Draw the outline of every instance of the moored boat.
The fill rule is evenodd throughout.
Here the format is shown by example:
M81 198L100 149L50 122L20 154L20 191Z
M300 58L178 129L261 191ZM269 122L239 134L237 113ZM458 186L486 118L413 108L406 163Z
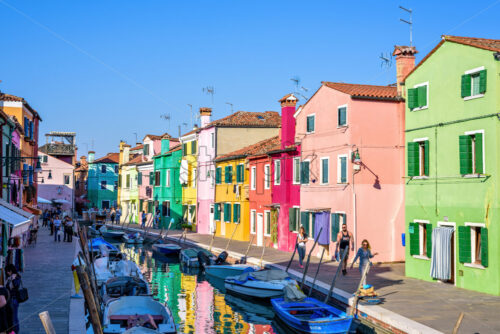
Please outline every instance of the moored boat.
M117 276L109 279L106 283L102 285L101 292L102 299L105 303L111 299L118 298L124 296L149 296L151 293L148 283L143 279L138 277L124 276Z
M204 267L206 275L215 278L223 280L230 276L235 276L240 275L247 272L252 272L260 269L258 266L243 264L236 264L232 265L209 265Z
M123 237L122 236L124 242L128 244L142 244L144 240L140 233L136 232L138 233L126 234L124 234Z
M278 298L283 296L285 287L290 284L294 285L298 284L287 273L281 270L271 269L267 269L258 271L242 273L243 275L227 277L225 280L225 287L226 291L246 297L259 298L265 299L272 298Z
M135 262L128 260L122 260L120 255L118 258L112 259L108 257L103 257L95 259L94 264L94 270L98 286L100 286L106 282L110 279L114 277L124 276L137 277L143 280L143 275L139 268Z
M160 254L169 256L178 255L181 249L180 245L169 243L167 244L159 243L157 244L153 244L152 249Z
M99 230L103 237L106 238L110 239L121 240L125 234L125 232L121 231L116 231L108 229L104 226L99 229Z
M181 249L179 257L180 261L188 267L200 267L199 258L199 253L202 253L207 259L210 263L214 263L216 259L216 256L212 254L212 253L205 249L193 248L190 248L186 249Z

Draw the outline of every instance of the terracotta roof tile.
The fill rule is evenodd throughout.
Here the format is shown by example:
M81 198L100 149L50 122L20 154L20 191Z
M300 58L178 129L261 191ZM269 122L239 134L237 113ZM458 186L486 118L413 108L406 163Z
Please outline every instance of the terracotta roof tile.
M94 163L119 163L119 153L108 153L107 155L94 161Z
M217 157L214 161L220 161L229 160L235 158L251 156L255 156L264 154L269 151L279 149L281 143L279 136L275 136L261 141L257 143L248 146L221 156Z
M0 92L0 101L20 102L22 102L24 105L26 107L31 111L33 112L35 116L39 118L41 121L41 118L37 111L32 108L24 98L20 97L10 94Z
M169 139L174 141L178 141L178 139L173 137L167 133L165 133L161 135L155 135L149 134L145 135L144 140L147 136L148 137L153 140Z
M322 84L330 88L337 90L346 94L351 95L351 97L365 98L384 99L398 99L397 87L389 86L366 85L360 84L354 84L340 83L328 82L324 81Z
M281 118L278 112L273 111L259 112L254 112L238 111L228 116L218 120L211 122L207 126L247 127L245 126L254 127L279 127L281 124Z
M139 145L138 145L130 149L130 151L133 151L143 149L143 145L141 144Z
M142 155L138 154L139 155L136 155L126 163L122 165L134 165L138 163L143 162Z

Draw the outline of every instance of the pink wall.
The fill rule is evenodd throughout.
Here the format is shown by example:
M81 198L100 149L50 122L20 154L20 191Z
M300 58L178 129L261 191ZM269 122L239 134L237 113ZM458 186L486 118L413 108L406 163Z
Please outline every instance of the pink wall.
M317 181L301 187L301 197L300 201L301 211L320 208L328 208L332 212L342 212L346 214L348 228L354 235L356 242L355 248L360 246L361 240L368 239L374 251L380 253L374 261L398 261L404 259L404 250L401 243L401 234L404 230L404 160L403 103L353 99L348 95L324 86L322 86L306 105L297 117L297 139L301 140L302 160L311 160L310 171L311 179ZM337 184L337 158L343 154L347 154L347 184ZM329 184L320 185L320 158L329 158ZM337 128L337 106L347 104L347 127ZM355 173L353 183L353 165L350 154L358 148L362 162L360 171ZM315 114L315 131L311 134L306 134L306 115ZM332 255L335 245L332 241L329 247Z
M38 196L48 200L61 199L68 201L68 203L62 205L63 211L68 211L72 209L73 197L73 171L74 167L72 165L62 161L49 155L46 163L41 163L42 171L39 175ZM64 184L64 175L69 175L69 184ZM48 178L49 170L51 171L51 179ZM41 183L41 179L43 176L44 183ZM40 153L38 154L42 156L46 154Z
M254 166L256 169L256 187L254 191L250 186L249 194L250 210L255 210L256 214L260 213L264 216L264 211L271 210L270 206L272 203L272 195L271 191L274 180L271 176L271 188L265 190L264 181L264 171L265 165L272 165L272 159L267 156L262 156L249 159L249 176L251 179L251 171ZM263 236L263 245L267 247L271 246L270 237L266 236ZM256 232L253 244L257 244L258 238L256 234L260 231L257 225L257 218L256 220ZM265 226L262 226L263 235ZM249 184L253 181L250 179Z
M197 194L198 208L197 217L197 232L203 234L211 233L210 228L210 220L211 216L210 212L210 208L215 199L215 166L213 162L216 155L215 143L216 143L216 127L208 127L200 130L198 134L198 152L197 169L198 173ZM214 139L214 142L212 146L212 135Z

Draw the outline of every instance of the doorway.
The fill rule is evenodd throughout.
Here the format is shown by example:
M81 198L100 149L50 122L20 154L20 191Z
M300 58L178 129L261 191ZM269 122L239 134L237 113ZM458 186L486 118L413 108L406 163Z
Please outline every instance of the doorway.
M264 231L263 220L263 215L262 213L258 213L257 216L257 246L262 246L263 244L263 235Z
M455 261L456 259L456 224L453 222L438 222L438 226L441 227L452 227L454 230L452 234L450 243L451 247L450 252L450 262L451 266L450 270L451 274L450 279L447 281L442 281L445 283L451 284L455 285L456 269Z
M210 233L212 234L215 230L216 229L214 221L214 204L210 205L210 212L209 216L210 226Z
M103 210L104 209L109 209L110 207L110 201L108 200L102 200L101 205Z
M223 212L221 214L220 225L221 223L221 235L224 236L225 236L226 232L226 221L225 223L224 218L225 216ZM221 204L224 208L224 211L226 208L224 207L226 206Z

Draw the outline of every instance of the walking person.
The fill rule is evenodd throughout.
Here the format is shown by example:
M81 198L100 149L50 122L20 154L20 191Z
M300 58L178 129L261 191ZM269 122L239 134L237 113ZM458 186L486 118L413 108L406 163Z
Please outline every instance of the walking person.
M61 220L60 220L58 215L56 215L53 221L54 229L54 240L55 242L59 241L59 242L61 241L61 237L59 231L60 233L61 224Z
M372 254L371 251L371 247L368 241L369 240L364 239L362 242L362 246L359 248L353 261L351 265L351 269L352 269L354 264L357 260L359 258L360 263L359 264L359 270L362 276L364 270L366 266L371 265L371 263L370 259L379 254L377 253ZM363 286L366 285L366 277L365 277L362 283Z
M161 216L160 209L158 208L157 207L154 219L154 228L156 229L158 228L160 224L160 220Z
M0 284L0 334L6 333L13 325L11 317L10 296L8 289L4 286Z
M303 261L305 257L306 249L306 244L308 240L308 236L303 226L301 226L299 230L297 245L297 250L299 257L299 264L300 268L303 268Z
M347 230L347 226L345 222L342 225L342 231L338 232L337 239L336 252L340 252L340 256L342 257L344 252L347 252L343 264L342 274L345 275L347 274L347 265L349 254L349 244L351 244L351 250L354 251L354 239L352 233Z
M42 227L47 227L48 225L48 211L49 210L45 209L42 215Z
M146 211L142 211L141 217L142 227L144 230L147 218L147 216L145 212Z
M116 213L114 206L111 210L110 214L110 218L112 223L112 225L114 225L116 214Z
M67 233L67 242L72 242L73 233L74 233L73 229L74 223L71 217L66 217L68 218L66 223Z
M118 207L116 210L116 221L118 225L120 225L121 215L121 209Z
M19 306L19 289L22 285L21 278L17 271L15 265L10 264L5 267L5 271L7 276L6 287L9 292L10 298L10 306L12 325L11 329L17 334L19 331L18 308Z
M66 242L68 238L67 235L67 218L69 217L63 217L62 224L61 228L63 232L63 242Z

